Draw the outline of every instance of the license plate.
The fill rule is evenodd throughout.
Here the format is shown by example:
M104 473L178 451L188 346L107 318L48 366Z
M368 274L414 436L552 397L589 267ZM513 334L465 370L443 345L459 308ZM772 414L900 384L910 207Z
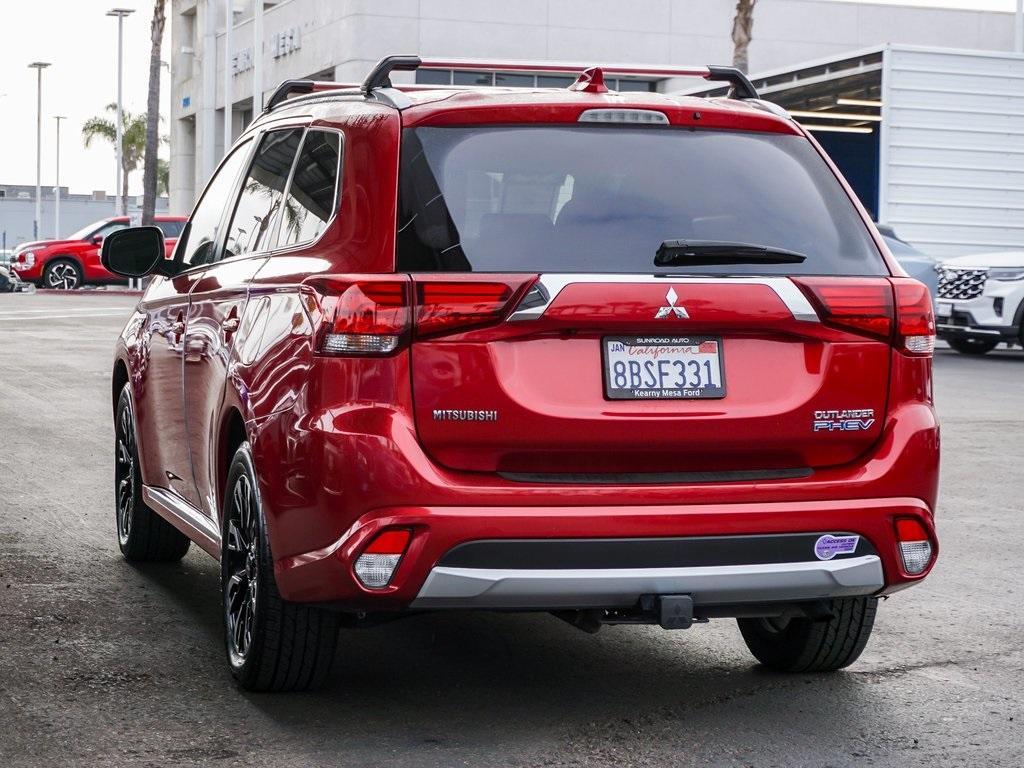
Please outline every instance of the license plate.
M722 366L722 341L720 337L706 336L615 336L603 338L602 343L605 395L607 399L711 399L725 397L724 373Z
M947 320L951 317L953 309L953 304L950 302L940 302L942 301L936 303L936 316L938 320Z

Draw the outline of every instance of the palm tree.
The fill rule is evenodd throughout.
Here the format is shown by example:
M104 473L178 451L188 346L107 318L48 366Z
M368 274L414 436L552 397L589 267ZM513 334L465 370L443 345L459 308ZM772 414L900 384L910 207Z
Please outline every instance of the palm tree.
M732 39L734 46L733 65L744 73L748 73L749 65L748 47L752 39L753 16L754 8L757 0L737 0L735 15L733 20Z
M162 158L158 158L157 163L157 171L156 196L169 194L169 161ZM155 209L155 199L154 201L154 211Z
M125 109L122 113L122 182L121 186L122 196L122 215L127 215L127 198L129 174L138 168L145 149L146 120L145 116L132 114ZM114 120L102 117L93 117L85 122L82 129L84 147L89 148L95 139L102 139L116 145L116 128ZM116 115L117 109L116 104L109 104L106 110Z
M160 171L158 153L159 138L158 134L161 63L160 54L165 22L165 0L155 0L151 28L151 51L147 105L147 112L143 177L143 196L142 225L152 225L155 209L155 204L158 191Z

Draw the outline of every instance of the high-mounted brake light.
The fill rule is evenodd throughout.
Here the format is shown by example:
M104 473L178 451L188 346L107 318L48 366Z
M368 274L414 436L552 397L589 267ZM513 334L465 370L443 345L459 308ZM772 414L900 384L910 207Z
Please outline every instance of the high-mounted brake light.
M407 529L391 529L383 532L376 536L357 559L354 566L355 573L360 582L366 587L379 589L388 585L411 539L411 531Z
M927 567L932 558L932 546L926 530L922 523L918 520L913 518L900 518L895 521L896 535L904 568L908 574L915 575L922 573Z
M923 284L915 280L902 278L893 278L895 290L897 325L896 344L897 348L912 355L929 356L933 354L935 339L935 324L931 298L928 288Z
M887 341L891 340L893 325L893 289L889 281L883 278L828 278L807 277L794 280L813 303L817 305L823 323L830 326Z
M410 324L409 298L410 286L408 280L357 279L350 282L326 281L320 288L324 293L324 308L328 314L326 327L320 338L319 352L328 355L386 355L395 351L407 338Z

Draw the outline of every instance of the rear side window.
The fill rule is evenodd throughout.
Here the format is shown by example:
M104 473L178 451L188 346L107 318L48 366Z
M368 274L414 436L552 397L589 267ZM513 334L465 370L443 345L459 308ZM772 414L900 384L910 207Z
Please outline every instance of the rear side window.
M248 171L228 230L225 246L225 257L265 251L271 248L276 225L281 214L282 202L290 171L303 134L303 128L269 132L262 139Z
M798 136L763 133L618 126L544 125L405 129L403 136L398 227L397 266L400 271L561 272L752 274L885 275L888 271L861 218L829 168L806 139ZM654 267L654 255L666 239L740 242L794 251L807 257L802 264Z
M179 236L183 225L180 221L156 221L155 224L162 232L165 238L175 238Z
M341 136L336 132L309 129L303 142L285 204L278 243L278 247L287 247L315 240L323 232L335 209L341 156Z

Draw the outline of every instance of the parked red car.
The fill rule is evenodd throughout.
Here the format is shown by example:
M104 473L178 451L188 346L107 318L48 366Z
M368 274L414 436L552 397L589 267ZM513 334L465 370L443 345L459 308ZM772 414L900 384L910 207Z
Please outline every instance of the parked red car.
M220 561L227 655L233 675L246 689L295 690L325 678L340 628L427 610L548 611L588 631L606 624L652 623L675 629L713 618L735 617L755 658L781 671L830 671L854 662L871 633L878 599L921 581L935 562L939 432L932 401L933 316L926 286L904 276L853 193L808 132L757 95L741 73L723 68L628 70L621 74L701 75L731 84L731 97L710 99L605 90L601 70L589 70L569 89L391 87L389 71L421 65L415 56L382 61L360 88L306 81L285 83L220 164L168 262L156 228L119 231L104 242L104 264L122 275L157 274L121 334L113 370L118 540L129 560L178 560L193 541ZM528 64L458 64L499 70Z
M113 232L130 227L129 217L112 217L94 223L76 232L65 239L26 242L18 246L13 255L12 268L23 281L32 283L41 288L75 289L87 284L119 283L122 279L112 274L101 265L100 250L104 238ZM188 217L174 216L155 216L154 221L165 237L166 254L169 258L176 241Z

